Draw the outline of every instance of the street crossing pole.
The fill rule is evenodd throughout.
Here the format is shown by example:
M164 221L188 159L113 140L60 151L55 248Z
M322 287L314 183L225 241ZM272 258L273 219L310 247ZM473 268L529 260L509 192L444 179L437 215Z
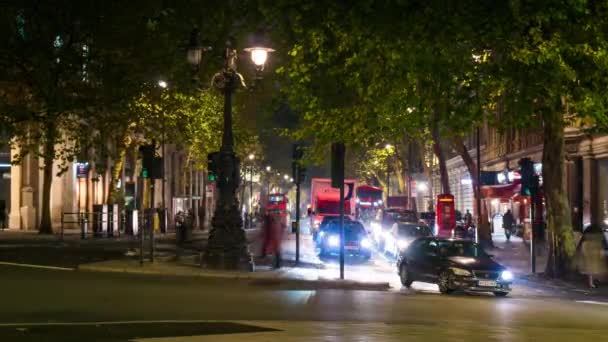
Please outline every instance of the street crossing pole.
M340 192L339 210L340 216L339 215L340 238L340 279L344 279L344 246L345 242L344 225L344 165L345 147L342 142L332 143L331 160L331 184L333 188L339 188Z

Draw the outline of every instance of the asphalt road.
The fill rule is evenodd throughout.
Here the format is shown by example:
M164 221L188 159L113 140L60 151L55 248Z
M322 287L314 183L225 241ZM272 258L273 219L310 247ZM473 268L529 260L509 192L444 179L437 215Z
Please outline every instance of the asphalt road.
M324 290L279 290L275 288L223 281L176 277L163 277L31 269L0 265L0 341L120 341L157 339L153 341L394 341L413 340L436 341L450 340L459 341L515 341L533 339L559 341L600 341L608 339L608 307L605 303L523 298L496 298L492 296L466 294L446 296L404 290L391 292Z

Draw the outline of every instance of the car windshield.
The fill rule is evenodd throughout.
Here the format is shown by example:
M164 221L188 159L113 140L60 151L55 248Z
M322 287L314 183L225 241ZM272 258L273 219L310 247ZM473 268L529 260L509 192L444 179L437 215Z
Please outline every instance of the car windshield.
M478 245L473 242L467 241L439 241L438 244L439 253L443 256L450 257L456 256L473 257L488 257L484 250Z
M416 222L418 221L417 216L415 212L407 212L393 211L391 212L386 212L387 216L391 217L394 222L400 222L398 221L407 222Z
M365 199L367 201L372 201L374 202L382 199L382 193L381 191L373 190L358 190L357 193L357 197L361 199Z
M321 224L326 225L324 224L335 223L339 223L340 216L327 216L325 217L324 217ZM349 216L344 216L344 221L349 221L351 220Z
M352 238L359 237L366 234L364 227L360 223L356 222L345 222L344 227L345 231L344 231L346 238ZM328 227L328 231L333 234L339 234L339 222L333 221Z
M430 219L434 219L435 215L435 213L433 212L424 212L420 214L421 219L429 220Z
M414 225L400 224L398 227L398 235L404 237L423 237L432 235L430 228L426 226L422 225Z

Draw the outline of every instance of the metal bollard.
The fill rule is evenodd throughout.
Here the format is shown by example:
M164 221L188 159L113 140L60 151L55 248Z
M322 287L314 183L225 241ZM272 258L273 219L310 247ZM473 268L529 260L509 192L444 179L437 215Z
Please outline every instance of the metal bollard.
M81 219L81 239L85 240L88 232L88 219L84 216L82 216Z
M155 220L152 220L152 224L150 228L150 261L153 262L154 262L155 250L155 239L154 234L155 234L154 230L155 230L154 224Z
M64 214L62 211L61 216L61 226L60 237L61 241L64 241Z
M143 266L144 262L144 248L145 230L145 224L144 224L139 231L140 237L140 265Z

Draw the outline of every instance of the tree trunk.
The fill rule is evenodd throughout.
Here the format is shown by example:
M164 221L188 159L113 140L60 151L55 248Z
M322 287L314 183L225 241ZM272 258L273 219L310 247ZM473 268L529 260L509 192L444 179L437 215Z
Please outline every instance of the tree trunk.
M45 141L44 140L43 153L44 164L43 171L43 180L41 218L41 222L39 230L40 234L53 234L50 206L51 188L53 177L53 164L55 157L55 152L56 128L54 123L50 123L46 128Z
M472 181L473 193L473 212L475 216L482 215L482 223L479 229L479 240L490 244L492 239L490 225L485 224L484 213L478 213L477 204L477 198L476 187L478 183L477 174L477 164L472 158L467 147L461 137L457 136L452 138L452 144L454 148L459 154L466 166Z
M424 174L428 182L428 195L430 200L428 204L425 201L425 207L421 209L424 211L433 211L434 199L434 192L433 169L433 159L432 154L428 160L430 164L427 164L427 157L428 151L427 147L423 141L416 142L416 146L421 152L421 160Z
M549 276L557 277L563 275L569 268L575 252L575 245L571 223L571 216L566 189L565 176L565 157L564 120L562 111L557 110L546 113L543 118L544 128L543 165L542 171L543 177L543 189L546 202L546 209L547 227L549 231L549 256L546 270Z
M450 186L445 157L442 147L440 143L440 139L439 130L436 124L438 114L434 112L434 118L433 122L431 129L431 133L433 141L433 150L438 159L441 183L442 187L442 194L451 194Z
M119 143L119 148L112 171L108 192L108 204L115 204L117 201L119 192L116 186L117 182L121 177L122 171L124 165L128 147L130 143L129 131L126 131L123 135L121 140Z

